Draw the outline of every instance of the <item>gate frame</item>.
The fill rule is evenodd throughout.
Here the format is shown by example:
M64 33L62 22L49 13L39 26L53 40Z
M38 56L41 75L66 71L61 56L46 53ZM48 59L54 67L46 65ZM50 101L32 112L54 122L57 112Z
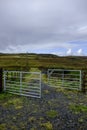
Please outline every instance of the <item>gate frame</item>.
M79 83L80 81L78 88L73 88L69 87L71 88L65 87L64 88L62 84L62 86L60 88L73 89L78 90L82 90L82 70L74 70L60 69L48 69L47 73L48 77L48 85L49 83L50 75L55 71L59 71L63 72L68 71L75 72L79 72ZM63 76L62 74L62 80L63 78L62 83L63 85L63 83L64 77L63 79L64 74ZM57 85L56 87L58 87ZM50 71L52 72L49 72Z
M41 79L42 75L41 77L41 72L33 72L19 71L3 71L4 77L4 91L6 91L6 73L8 72L19 73L21 75L19 76L20 82L20 92L19 93L9 92L10 93L20 95L32 97L41 98ZM28 95L22 93L21 91L22 89L22 74L35 74L39 75L39 79L38 77L39 81L39 84L40 92L39 96L30 95L26 94ZM16 82L16 81L15 80L15 82Z

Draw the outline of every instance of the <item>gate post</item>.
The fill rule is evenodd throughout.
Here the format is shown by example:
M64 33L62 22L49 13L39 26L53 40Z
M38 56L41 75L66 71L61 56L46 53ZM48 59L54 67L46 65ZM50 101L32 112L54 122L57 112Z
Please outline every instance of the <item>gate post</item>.
M3 70L4 69L0 68L0 92L2 92L3 88L2 82L3 78Z
M85 93L86 91L85 84L86 86L86 75L85 71L83 71L82 76L82 92Z

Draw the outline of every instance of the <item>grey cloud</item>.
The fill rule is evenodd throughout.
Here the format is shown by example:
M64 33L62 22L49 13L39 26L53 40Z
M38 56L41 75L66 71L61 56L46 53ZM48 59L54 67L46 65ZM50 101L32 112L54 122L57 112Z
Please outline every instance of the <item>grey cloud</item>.
M22 45L29 45L34 47L34 45L39 47L43 45L44 48L46 45L47 44L52 47L54 46L56 47L60 46L65 47L65 46L69 46L72 45L68 43L71 41L79 40L87 40L87 33L83 30L80 29L87 25L87 7L86 9L87 1L85 0L60 0L33 0L1 0L0 3L0 48L3 49L8 47L11 45L15 46Z

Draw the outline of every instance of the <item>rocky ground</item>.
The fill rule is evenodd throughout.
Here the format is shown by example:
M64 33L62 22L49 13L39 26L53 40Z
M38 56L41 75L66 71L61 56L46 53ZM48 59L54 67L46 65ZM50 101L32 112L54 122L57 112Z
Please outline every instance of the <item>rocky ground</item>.
M49 87L44 84L42 86L42 98L40 99L33 98L21 96L14 95L5 93L1 93L0 96L0 130L87 130L87 94L84 94L80 92L72 90L68 90L56 88Z

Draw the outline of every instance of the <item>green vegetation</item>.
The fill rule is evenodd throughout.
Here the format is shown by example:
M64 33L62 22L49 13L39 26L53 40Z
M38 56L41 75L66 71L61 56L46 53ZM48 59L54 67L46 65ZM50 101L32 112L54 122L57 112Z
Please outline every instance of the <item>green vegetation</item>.
M58 112L54 110L50 110L46 112L46 115L50 118L55 118L58 114Z
M77 114L83 112L87 113L87 106L83 105L74 104L70 104L69 108L75 113Z
M8 130L6 128L6 124L5 123L1 123L3 124L0 124L0 130Z
M51 92L48 90L44 90L44 94L49 94Z
M45 128L47 130L53 130L52 124L48 121L49 122L43 123L40 125Z
M6 93L3 92L1 93L0 94L0 101L2 101L9 98L13 97L13 95L5 92Z
M3 103L3 107L9 107L13 105L17 111L17 109L21 109L23 106L22 102L20 98L13 98L13 99L6 101L8 102Z
M0 54L0 67L1 67L8 70L29 70L31 68L39 68L40 70L44 70L44 71L49 68L55 68L68 69L66 68L71 69L87 69L86 65L87 63L87 57L83 56L83 57L74 56L60 57L55 55L49 54L40 54L26 53L28 54L24 53L26 54Z
M83 123L84 121L84 119L82 117L78 119L79 124L80 123Z
M32 117L29 117L29 122L33 123L34 121L35 123L36 119L34 116L30 116Z

